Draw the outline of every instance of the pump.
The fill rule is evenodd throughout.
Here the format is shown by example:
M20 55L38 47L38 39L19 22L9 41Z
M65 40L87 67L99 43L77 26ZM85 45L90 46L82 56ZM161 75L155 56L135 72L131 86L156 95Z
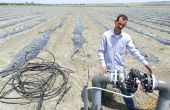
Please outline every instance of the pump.
M170 85L168 85L168 82L160 80L153 75L154 74L145 73L141 75L139 70L135 69L131 69L129 74L127 75L126 75L123 73L115 71L114 73L108 73L104 78L99 76L94 76L96 81L95 82L97 86L93 87L88 87L86 84L83 88L83 94L84 110L88 110L89 106L88 101L88 90L93 89L93 95L94 95L93 99L92 104L93 105L92 110L100 110L101 106L101 98L97 98L100 97L101 97L101 91L104 91L116 94L128 98L135 96L137 92L138 92L141 85L143 85L145 92L150 92L151 94L154 90L158 90L159 91L159 95L156 107L156 110L167 110L169 106L170 102ZM125 87L129 90L127 91L132 93L132 95L131 96L127 96L123 94L114 92L112 91L101 88L101 82L106 81L106 80L113 85L113 87L119 88L121 87Z

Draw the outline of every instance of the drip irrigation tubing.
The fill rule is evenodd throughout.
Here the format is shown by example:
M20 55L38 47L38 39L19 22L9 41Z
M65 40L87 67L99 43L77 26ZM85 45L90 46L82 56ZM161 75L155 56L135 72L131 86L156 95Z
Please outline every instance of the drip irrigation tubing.
M85 57L85 53L83 47L83 46L86 41L86 40L82 33L84 30L84 28L81 22L81 21L80 17L77 17L76 20L76 26L73 33L74 34L72 38L72 39L74 46L73 54L72 54L71 58L73 58L76 53L80 52L80 50L81 48Z
M4 28L18 24L24 22L37 18L42 16L35 16L33 17L25 18L14 21L9 23L3 24L0 25L0 29Z
M53 28L40 33L40 37L35 39L33 39L33 41L27 45L16 54L12 62L3 70L1 71L7 70L11 70L13 68L17 68L25 64L26 63L25 56L29 51L30 53L27 57L27 61L32 59L36 57L38 55L39 51L43 49L43 47L47 45L48 41L50 38L50 34L55 31L56 31L57 28L61 28L63 24L67 17L64 17L59 24L58 26L57 24L57 26ZM8 75L13 73L11 71L11 73L9 72L5 73L5 72L1 73L0 74L2 76L6 76ZM30 50L35 50L33 51Z
M41 19L37 21L37 22L23 26L16 28L16 29L5 32L1 33L0 35L0 39L4 39L11 35L13 35L17 33L21 32L25 30L30 29L40 24L41 24L41 23L46 21L46 19Z
M74 71L65 68L58 65L55 61L54 55L50 52L46 50L42 50L41 52L46 52L50 54L53 58L53 61L49 61L46 59L42 59L44 58L37 57L32 60L28 62L23 66L16 69L7 70L9 71L7 72L12 72L14 73L5 84L1 90L0 93L0 101L1 103L12 104L28 104L38 102L37 109L37 110L41 110L41 109L43 105L43 101L48 99L55 98L56 102L56 106L57 106L66 93L70 88L71 87L67 87L69 75L69 73L73 72ZM25 60L27 59L26 57L31 53L29 53L25 55ZM36 63L36 59L38 59L41 61L37 62Z
M150 32L145 31L141 29L139 29L136 27L135 26L131 27L132 26L127 26L127 28L134 31L143 35L145 35L152 38L161 43L165 45L170 45L170 40L161 38L161 37Z
M150 32L148 32L144 30L137 28L139 27L131 26L127 26L127 28L135 32L139 33L143 35L145 35L152 38L157 41L165 45L170 45L170 40L161 38L161 37ZM169 31L163 30L159 30L163 32L168 32L169 35ZM112 20L110 16L107 16L105 17Z

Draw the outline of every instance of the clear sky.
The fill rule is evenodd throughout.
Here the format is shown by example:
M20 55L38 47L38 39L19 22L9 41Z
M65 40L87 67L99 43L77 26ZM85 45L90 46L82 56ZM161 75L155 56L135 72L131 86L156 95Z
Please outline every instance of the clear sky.
M60 3L58 4L63 3L132 3L145 2L160 1L170 1L170 0L0 0L0 2L7 3L23 3L28 2L28 3L32 2L35 3L50 4L56 4Z

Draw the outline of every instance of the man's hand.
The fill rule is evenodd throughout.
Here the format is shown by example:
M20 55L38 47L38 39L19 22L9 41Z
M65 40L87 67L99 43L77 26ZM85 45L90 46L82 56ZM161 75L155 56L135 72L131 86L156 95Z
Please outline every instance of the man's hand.
M149 65L145 65L145 66L148 70L148 72L152 74L152 72L151 65L147 64Z
M101 74L105 74L107 71L107 67L100 67L100 72Z

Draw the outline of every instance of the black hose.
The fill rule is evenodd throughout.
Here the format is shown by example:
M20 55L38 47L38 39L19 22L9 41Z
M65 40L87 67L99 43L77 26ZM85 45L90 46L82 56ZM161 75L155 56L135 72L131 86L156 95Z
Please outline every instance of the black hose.
M71 70L64 68L58 65L55 61L54 55L50 52L49 53L53 55L54 60L53 61L55 62L46 61L42 58L40 58L44 61L40 63L29 63L31 62L25 63L27 64L22 67L17 68L19 69L15 69L8 71L14 73L11 77L5 84L0 92L0 102L10 104L27 104L31 103L38 102L37 110L41 110L41 109L43 105L43 100L45 100L53 98L57 98L57 103L58 105L64 95L68 90L69 87L67 87L69 75L70 72L72 72ZM12 97L9 94L13 92L17 92L20 96ZM23 99L28 99L25 101L23 101ZM11 85L10 89L9 86L9 85ZM7 88L8 85L8 90L6 90Z

